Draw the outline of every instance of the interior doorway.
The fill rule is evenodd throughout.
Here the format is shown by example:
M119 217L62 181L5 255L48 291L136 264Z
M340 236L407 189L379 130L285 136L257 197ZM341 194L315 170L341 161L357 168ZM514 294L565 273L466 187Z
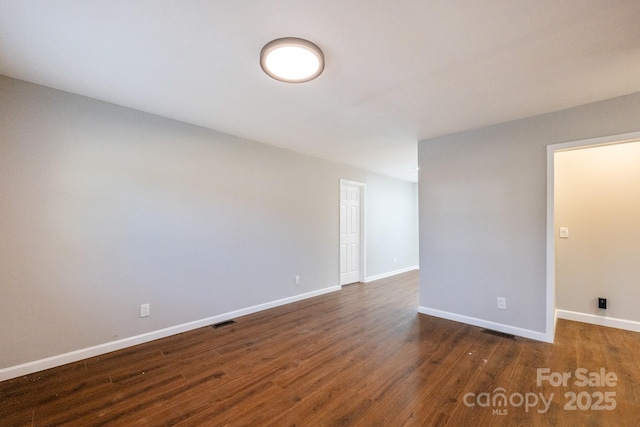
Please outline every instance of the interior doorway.
M556 302L557 285L556 280L556 234L561 238L568 238L568 229L560 230L559 227L565 224L556 224L555 187L556 183L555 170L555 154L566 151L617 144L627 143L640 140L640 132L583 140L547 146L547 301L546 334L548 342L553 342L556 321L558 317L566 317L566 314L559 313ZM563 235L559 236L562 230ZM622 327L618 325L614 327Z
M351 181L340 180L340 227L339 249L340 263L340 286L363 281L365 265L364 214L365 184Z

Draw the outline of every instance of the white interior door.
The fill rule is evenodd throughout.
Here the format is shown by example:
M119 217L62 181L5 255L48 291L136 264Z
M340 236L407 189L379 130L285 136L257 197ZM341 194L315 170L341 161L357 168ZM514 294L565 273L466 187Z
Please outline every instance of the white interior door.
M360 267L361 261L361 226L360 222L361 214L360 210L361 190L360 186L342 183L341 188L340 195L340 284L343 285L361 281Z

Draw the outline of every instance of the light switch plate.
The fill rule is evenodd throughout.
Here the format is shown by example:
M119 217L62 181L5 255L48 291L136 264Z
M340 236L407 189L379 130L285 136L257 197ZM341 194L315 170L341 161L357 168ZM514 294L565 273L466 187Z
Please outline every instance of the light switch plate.
M559 234L560 238L569 238L569 228L567 227L560 227L559 230Z

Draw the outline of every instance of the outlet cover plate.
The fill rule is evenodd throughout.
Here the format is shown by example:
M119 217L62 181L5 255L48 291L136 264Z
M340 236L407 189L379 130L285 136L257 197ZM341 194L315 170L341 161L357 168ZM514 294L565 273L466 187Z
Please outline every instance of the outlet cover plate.
M148 317L150 314L150 304L146 303L148 304L142 304L140 307L140 317Z

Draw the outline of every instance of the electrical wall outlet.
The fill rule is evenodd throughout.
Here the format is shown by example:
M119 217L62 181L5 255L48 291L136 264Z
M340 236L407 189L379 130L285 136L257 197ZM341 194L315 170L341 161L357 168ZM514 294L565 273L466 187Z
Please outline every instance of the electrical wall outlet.
M143 303L140 307L140 317L146 317L150 316L150 304L148 303L144 304Z
M300 283L301 279L299 275L298 275L296 276L295 276L294 280L295 286L300 285Z
M598 298L598 308L601 309L606 309L607 307L607 299L605 298Z
M499 309L507 309L506 302L506 298L500 297L498 297L497 300L497 304Z

